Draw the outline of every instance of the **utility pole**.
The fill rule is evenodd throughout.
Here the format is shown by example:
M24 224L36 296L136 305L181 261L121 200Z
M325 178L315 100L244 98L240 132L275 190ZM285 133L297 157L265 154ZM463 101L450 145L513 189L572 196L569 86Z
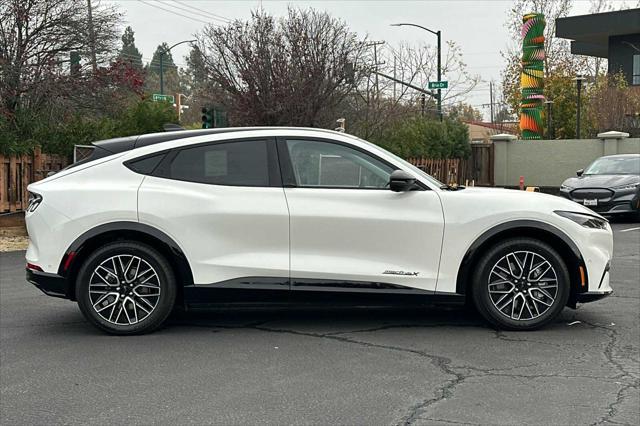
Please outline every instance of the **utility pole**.
M441 31L439 30L436 32L437 36L437 78L440 83L441 79ZM443 121L442 102L442 95L440 87L437 93L438 98L437 99L437 107L439 118L441 122Z
M396 83L395 79L397 78L396 73L396 57L394 54L393 78L394 76L393 87L393 99L395 102L396 98Z
M576 104L577 109L576 114L576 139L581 139L581 96L582 82L587 79L583 75L578 75L572 80L576 81L577 87L577 106Z
M163 59L164 55L168 53L175 47L181 44L188 43L192 43L198 40L192 39L194 40L186 40L178 42L171 46L166 49L162 49L161 47L159 55L160 56L159 60L160 82L160 95L164 94L164 90L163 67Z
M383 41L377 41L367 44L367 46L372 46L374 50L374 65L376 68L376 72L378 66L384 64L384 62L378 63L377 56L377 46L386 43ZM379 87L378 74L375 74L375 97L376 103L378 102L379 98Z
M391 24L391 26L411 26L415 27L420 28L433 34L437 36L437 78L440 83L441 80L441 73L442 69L441 58L441 30L434 31L423 26L417 24L409 23L397 23L395 24ZM437 110L440 121L443 121L442 102L442 95L441 90L439 87L437 90Z
M88 22L90 42L90 46L92 65L92 69L95 74L97 70L97 62L95 46L95 35L92 17L92 7L91 0L87 0L88 12Z
M493 85L491 80L490 82L490 112L491 122L492 124L495 122L494 119L494 106L493 89Z

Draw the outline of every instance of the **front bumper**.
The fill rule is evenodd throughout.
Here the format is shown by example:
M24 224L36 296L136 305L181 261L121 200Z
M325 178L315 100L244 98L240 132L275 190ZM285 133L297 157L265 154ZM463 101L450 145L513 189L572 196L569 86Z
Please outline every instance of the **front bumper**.
M67 278L55 274L32 270L27 268L26 271L26 279L47 295L62 298L69 298L69 286Z
M577 294L577 303L586 303L599 300L604 298L612 294L613 292L611 289L610 291L598 292L597 291L593 292L589 292L581 293Z
M597 206L585 205L590 209L599 214L606 215L619 215L632 214L640 212L640 191L632 192L614 192L610 197L602 198L597 198ZM584 205L585 201L584 198L573 197L571 189L571 191L561 189L560 195L579 204Z

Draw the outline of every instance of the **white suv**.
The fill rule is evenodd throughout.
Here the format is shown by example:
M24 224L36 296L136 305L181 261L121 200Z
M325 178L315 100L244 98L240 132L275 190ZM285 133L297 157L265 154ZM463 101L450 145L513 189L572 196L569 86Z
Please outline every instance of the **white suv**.
M482 315L495 326L517 330L535 329L553 320L563 308L610 295L609 268L613 245L611 228L605 219L572 201L550 195L503 189L451 188L385 150L350 135L318 129L288 128L229 128L154 134L96 142L92 158L29 186L32 199L25 216L31 242L26 255L28 280L48 294L75 300L88 320L101 329L118 335L148 332L160 326L176 305L189 306L206 303L297 302L303 300L344 301L385 303L398 300L425 303L444 299L472 301Z

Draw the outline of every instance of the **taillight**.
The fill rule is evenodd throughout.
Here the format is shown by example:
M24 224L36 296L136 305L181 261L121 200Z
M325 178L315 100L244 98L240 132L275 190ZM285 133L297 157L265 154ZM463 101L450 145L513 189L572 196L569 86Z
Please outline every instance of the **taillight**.
M41 203L43 198L40 194L29 192L29 195L28 206L26 210L28 212L34 212L40 204Z

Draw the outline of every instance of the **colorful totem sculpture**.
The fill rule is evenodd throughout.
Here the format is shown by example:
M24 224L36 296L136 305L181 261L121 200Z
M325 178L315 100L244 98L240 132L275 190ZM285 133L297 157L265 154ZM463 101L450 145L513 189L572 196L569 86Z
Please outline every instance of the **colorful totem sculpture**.
M521 102L520 127L522 139L541 139L543 131L543 124L542 115L544 98L543 94L544 84L544 59L545 55L544 44L545 39L544 35L545 21L543 14L532 13L524 15L522 28L523 48L521 83Z

